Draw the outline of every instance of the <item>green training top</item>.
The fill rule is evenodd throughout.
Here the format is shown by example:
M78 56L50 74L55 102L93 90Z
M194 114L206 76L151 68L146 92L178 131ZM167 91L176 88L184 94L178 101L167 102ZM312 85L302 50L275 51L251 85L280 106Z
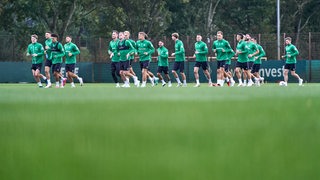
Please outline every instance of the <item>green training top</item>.
M286 64L295 64L296 62L296 57L299 53L298 49L292 44L290 44L286 46L286 54L285 56L286 60ZM290 54L290 58L289 56Z
M112 52L114 54L111 60L113 61L111 62L119 62L120 60L120 58L117 52L117 48L119 41L119 39L115 39L117 40L113 40L109 42L108 52L109 56Z
M241 52L242 53L238 53L238 59L237 61L241 63L245 63L248 62L249 58L248 60L248 47L246 42L242 40L240 40L237 45L236 49L238 49L236 50Z
M52 64L55 64L62 63L63 59L63 56L65 56L63 45L59 42L53 43L53 41L50 45L48 51L47 49L47 53L49 50L49 53L52 55L48 58L52 60Z
M166 66L167 68L168 64L168 58L169 54L168 53L168 49L163 46L161 48L160 46L157 50L159 56L158 57L158 66Z
M32 43L28 45L27 53L31 55L32 57L32 64L39 64L43 62L44 49L42 45L43 44L41 44L37 42L36 43ZM37 56L32 56L32 54L37 54Z
M137 53L137 49L136 42L134 40L130 39L127 40L132 44L132 45L134 48L134 53L133 53L129 56L129 60L133 60L134 58L134 54Z
M153 54L155 50L151 42L147 40L138 40L136 44L137 48L137 52L140 58L140 61L150 61L151 59L151 54ZM147 55L143 54L146 53L147 53Z
M76 55L80 54L80 50L79 49L74 43L70 42L64 45L66 60L65 59L65 64L75 64L76 62ZM69 53L72 53L72 56L69 56Z
M261 45L257 44L257 45L259 52L255 57L255 61L254 64L262 64L261 57L265 56L266 55L264 50Z
M232 57L236 54L235 53L231 48L231 51L227 53L227 58L228 58L226 62L226 64L231 65L231 61Z
M45 46L46 46L50 47L52 42L52 39L50 38L45 41ZM48 60L52 60L48 58L52 56L51 55L50 51L45 50L46 52L46 56Z
M185 51L183 43L181 40L177 39L175 42L175 60L176 62L180 62L185 61Z
M130 55L134 54L135 49L132 45L129 40L122 39L124 40L121 41L120 39L117 46L117 50L119 57L120 55L119 60L122 61L126 61L130 59L127 59L127 55L130 54Z
M247 41L248 51L248 55L251 54L255 53L258 49L257 44L251 41L249 41L248 43ZM254 62L255 60L254 56L250 57L252 58L248 57L249 61L250 62Z
M207 43L202 42L204 41L198 41L200 42L196 42L195 45L195 50L199 53L194 55L196 56L196 61L200 62L204 62L207 61L208 48L206 44Z
M224 39L220 39L222 40L216 40L213 42L212 49L213 51L216 50L217 58L218 61L227 60L228 60L228 54L232 49L229 43L229 42Z

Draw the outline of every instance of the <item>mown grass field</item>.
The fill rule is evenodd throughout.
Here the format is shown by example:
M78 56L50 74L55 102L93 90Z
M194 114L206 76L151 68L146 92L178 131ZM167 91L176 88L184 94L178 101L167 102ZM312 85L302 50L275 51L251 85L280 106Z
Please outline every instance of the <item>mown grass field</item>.
M193 88L191 83L188 88L165 87L157 86L153 88L115 88L113 84L86 84L82 87L71 89L69 84L65 89L38 89L35 84L0 84L0 180L83 180L87 179L130 180L280 180L318 180L320 176L320 117L320 84L306 84L302 87L292 83L287 87L280 87L276 84L266 84L260 87L219 87L208 87L204 84L199 88Z

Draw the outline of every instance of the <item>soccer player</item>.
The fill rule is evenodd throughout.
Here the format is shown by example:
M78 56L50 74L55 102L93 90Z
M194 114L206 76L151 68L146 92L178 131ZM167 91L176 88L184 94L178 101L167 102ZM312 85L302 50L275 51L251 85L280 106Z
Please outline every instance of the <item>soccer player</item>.
M67 73L67 77L70 83L71 83L71 87L73 88L75 87L74 83L73 78L77 78L81 87L83 84L83 79L74 73L76 61L76 56L81 53L80 52L79 48L73 43L72 42L72 37L70 36L66 36L66 40L65 38L66 43L64 46L66 58L65 61L65 68Z
M244 39L244 35L240 33L238 33L236 37L238 42L236 49L236 54L234 54L238 56L238 59L236 65L235 72L237 77L239 81L239 82L238 86L243 86L243 85L241 77L241 69L248 77L252 76L249 74L248 67L248 54L247 43L242 39Z
M291 37L287 37L285 38L286 48L285 46L286 54L281 58L286 58L286 60L284 70L284 86L287 86L288 78L288 72L291 71L291 75L297 78L299 82L299 86L302 86L303 84L303 79L301 79L299 75L295 72L296 65L297 59L296 61L296 57L299 53L298 49L291 43L292 41Z
M264 78L260 77L260 74L259 73L260 67L262 63L261 58L266 55L264 50L261 45L257 44L256 38L252 37L251 40L252 41L256 44L259 51L259 53L254 56L255 61L254 62L252 69L252 73L255 77L255 84L258 86L260 86L260 81L264 80L262 79Z
M138 87L140 82L139 82L137 77L130 73L130 67L129 56L133 54L134 54L134 48L130 42L131 41L126 40L123 32L120 32L119 35L119 41L117 47L117 51L119 56L120 64L120 75L124 83L121 87L129 88L130 86L129 81L130 80L125 77L132 77L134 80L134 84Z
M44 57L46 57L45 66L45 73L47 80L47 84L45 88L48 88L52 86L51 82L50 69L52 65L52 59L50 59L51 57L50 51L48 51L48 50L51 45L52 41L51 36L51 32L46 32L45 35L46 40L45 43L45 52L46 56Z
M183 81L183 87L186 87L187 85L186 80L186 76L184 72L184 71L185 51L183 43L180 39L179 41L179 34L177 33L173 33L172 36L172 40L175 41L175 52L171 54L171 56L175 56L175 60L172 72L177 81L178 85L176 86L178 87L182 86L182 84L177 73L177 70L179 70Z
M118 33L117 31L113 31L112 34L112 41L109 42L108 53L110 55L111 61L111 72L112 76L117 88L120 87L119 81L117 77L118 75L120 78L120 62L119 57L117 53L117 48L119 41L118 37Z
M65 55L65 53L63 45L59 42L58 41L58 35L56 34L51 34L52 42L50 45L48 50L46 51L50 53L50 55L49 59L53 60L52 61L52 72L55 78L56 84L55 88L59 88L59 87L63 88L66 79L64 78L63 77L60 71L61 71L61 66L63 59L63 58ZM59 82L61 79L61 85L60 87ZM47 86L46 87L47 89Z
M202 41L202 37L201 35L197 35L196 38L195 49L195 53L194 55L196 59L196 62L194 66L194 75L196 80L196 84L194 87L200 87L199 74L198 72L200 67L202 67L203 71L209 82L209 86L212 86L212 83L209 71L208 70L208 64L207 60L208 48L206 44Z
M235 53L231 48L231 50L228 54L227 58L228 58L225 65L224 70L225 73L224 76L226 79L228 86L230 85L232 87L234 86L235 82L233 78L232 72L230 70L231 61L232 57L236 54Z
M139 32L138 37L139 40L138 40L136 44L137 46L137 52L139 56L140 60L140 66L142 73L142 83L141 87L146 87L146 85L147 77L150 76L151 78L155 76L152 73L151 75L149 70L148 70L151 59L151 55L153 54L155 50L152 44L149 40L146 40L146 33L142 32ZM151 80L152 86L154 86L154 81L153 79Z
M132 64L134 60L135 56L134 58L134 55L136 52L136 42L134 40L130 39L130 32L128 31L124 31L124 35L125 39L129 41L132 45L134 48L134 54L132 54L129 56L129 72L135 76L136 76L135 72L133 71Z
M223 33L222 31L218 31L217 34L217 40L213 42L212 49L215 54L216 54L217 60L217 85L219 86L223 86L224 84L225 65L227 60L228 60L228 54L232 49L229 43L229 42L224 39L223 38Z
M167 78L168 86L169 87L171 87L172 86L171 81L171 79L169 75L168 64L169 66L168 59L168 55L169 57L168 50L164 45L163 41L159 41L158 46L159 44L159 48L157 49L158 55L158 64L157 75L159 79L160 80L161 80L163 88L166 84L166 83L161 74L163 72L166 78Z
M246 34L246 38L248 49L248 71L250 74L251 75L251 71L255 60L255 56L259 53L259 50L256 44L257 43L255 43L251 40L251 36L248 34ZM249 86L249 87L253 85L253 82L251 76L247 76L244 73L244 84L245 86L248 79L248 83L247 86Z
M25 55L30 56L32 56L32 66L31 68L33 76L37 83L40 88L43 88L40 78L42 78L46 81L46 77L41 74L42 63L43 61L44 50L43 45L37 42L38 36L34 34L35 35L31 35L31 44L28 45L27 54Z

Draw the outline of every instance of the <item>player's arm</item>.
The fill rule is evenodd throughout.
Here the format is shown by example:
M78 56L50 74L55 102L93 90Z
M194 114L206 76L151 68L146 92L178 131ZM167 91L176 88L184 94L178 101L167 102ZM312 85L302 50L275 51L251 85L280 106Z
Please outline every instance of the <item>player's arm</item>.
M149 45L149 51L147 52L149 56L150 55L153 54L155 51L154 47L150 41L148 47Z
M74 50L70 53L72 53L72 55L76 55L80 54L80 52L79 48L75 45L73 45L72 49Z
M232 49L228 41L225 41L225 48L221 51L228 53L232 51Z
M184 47L182 43L179 43L179 46L178 51L175 52L175 55L182 54L186 51L185 50Z
M299 54L299 53L298 49L294 46L292 48L292 52L294 53L291 53L291 57L294 56L300 55Z
M196 54L200 54L204 55L208 53L208 49L206 44L203 44L203 48L202 49L201 47L202 51L197 51L198 53Z
M44 49L42 44L39 44L40 48L40 51L36 53L34 53L38 56L44 55Z
M231 48L231 50L228 54L228 58L231 59L232 59L232 58L235 54L235 53Z
M261 46L259 49L259 53L258 58L264 57L266 54L263 48Z
M168 56L168 51L169 50L165 49L161 52L160 56L163 58L167 58Z
M61 51L54 56L57 58L59 58L65 56L65 51L63 46L59 43L58 48L58 49Z

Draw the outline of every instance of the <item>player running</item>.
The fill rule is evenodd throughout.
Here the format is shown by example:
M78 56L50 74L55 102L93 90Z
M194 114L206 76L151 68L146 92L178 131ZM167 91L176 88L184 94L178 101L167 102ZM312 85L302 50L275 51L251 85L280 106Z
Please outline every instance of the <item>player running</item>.
M222 31L218 31L217 34L217 40L213 42L212 49L215 54L216 54L217 62L217 85L219 86L223 86L224 84L225 65L229 57L229 54L228 54L232 49L229 43L229 42L224 39L223 38L223 33Z
M112 34L112 40L109 42L108 53L111 59L111 71L112 77L115 83L117 88L120 87L119 81L117 77L117 76L121 77L120 74L120 60L117 52L117 48L119 41L118 37L118 33L117 31L113 31Z
M37 42L38 36L34 34L35 35L31 35L31 44L28 45L27 54L25 55L30 56L32 56L32 66L31 68L33 76L37 83L39 88L42 88L43 86L40 78L43 78L44 80L48 79L43 75L41 73L42 63L44 59L44 50L43 45Z
M154 85L154 76L149 70L149 65L151 60L151 56L155 51L155 50L152 44L149 40L146 40L146 33L142 32L139 32L138 37L139 40L138 40L136 44L137 46L137 54L139 55L140 61L140 66L142 73L142 83L141 88L146 87L147 76L148 77L149 75L151 79L152 77L152 80L150 80L152 84L153 87Z
M287 86L288 78L288 72L291 71L291 75L297 78L299 82L299 86L302 86L303 84L303 79L301 79L299 75L295 72L296 64L297 62L296 57L299 53L298 49L291 43L292 41L291 37L287 37L285 38L286 48L285 46L286 54L281 58L286 58L286 60L284 70L284 86Z
M75 84L74 83L73 78L77 78L81 87L83 84L83 79L74 73L76 61L76 56L81 53L80 52L79 48L73 43L72 42L72 37L70 36L66 36L66 40L65 38L66 43L64 46L66 59L65 60L65 67L67 75L67 78L71 84L71 88L75 88Z
M184 72L185 53L185 51L183 43L179 38L179 34L177 33L173 33L172 36L172 40L175 41L175 52L171 54L171 56L175 56L175 60L174 65L172 72L177 81L178 84L177 87L184 86L182 87L187 87L186 78L186 76ZM182 84L177 73L178 69L180 71L180 75L181 75L183 82L183 86Z
M194 66L194 74L196 81L196 85L193 87L200 87L199 74L198 72L200 67L202 67L203 71L203 72L208 80L209 86L212 86L212 83L210 74L208 70L208 58L207 60L208 49L207 44L202 41L202 37L201 35L197 35L196 38L195 48L195 52L194 57L196 58L196 62Z
M165 80L164 79L161 74L163 72L166 78L168 83L168 87L170 87L172 86L171 81L171 79L169 75L168 64L169 66L168 59L168 50L164 45L163 41L159 41L158 46L159 44L159 48L157 49L158 55L158 64L157 75L159 79L162 83L163 88L166 84Z

